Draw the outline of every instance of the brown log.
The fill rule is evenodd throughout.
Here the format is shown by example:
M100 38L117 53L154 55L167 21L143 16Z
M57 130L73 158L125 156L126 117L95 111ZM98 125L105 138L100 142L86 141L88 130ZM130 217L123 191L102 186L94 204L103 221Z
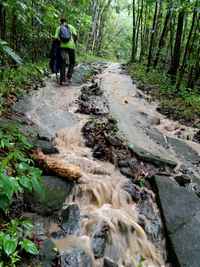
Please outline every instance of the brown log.
M45 156L41 150L37 150L33 152L34 159L38 162L40 166L41 166L48 170L47 171L52 173L58 176L66 179L70 181L77 181L81 176L81 171L79 166L72 164L67 163L62 159L55 157L46 155Z

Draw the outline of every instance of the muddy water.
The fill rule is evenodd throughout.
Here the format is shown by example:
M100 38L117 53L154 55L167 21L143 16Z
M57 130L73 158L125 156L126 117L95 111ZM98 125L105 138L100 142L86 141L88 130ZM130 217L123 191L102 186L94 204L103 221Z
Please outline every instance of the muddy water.
M112 259L121 266L138 266L142 261L144 266L164 266L161 254L148 240L144 231L138 223L138 207L132 200L130 195L122 188L129 183L128 179L123 176L116 170L114 166L108 163L95 161L92 157L90 150L85 147L81 135L81 131L82 121L80 125L65 131L65 130L58 132L55 141L56 145L60 151L59 157L71 163L81 166L82 176L69 198L66 199L66 206L70 203L77 203L81 212L81 229L78 236L68 236L63 239L54 241L62 254L70 247L80 247L92 257L93 261L93 266L103 266L103 259L95 260L91 246L95 231L103 227L107 228L106 246L104 252L106 256ZM85 121L82 115L82 120Z
M42 132L53 138L55 144L59 151L58 155L50 156L80 167L81 173L81 177L75 185L70 195L63 204L64 208L75 203L80 210L80 222L77 217L78 226L75 232L62 236L54 238L52 234L61 230L60 224L55 222L48 226L46 235L51 238L58 250L60 255L65 259L65 254L75 249L79 249L87 255L87 260L81 261L74 265L64 260L61 266L65 267L70 266L80 266L87 267L92 266L101 267L106 266L102 257L107 257L111 259L120 266L129 267L158 267L165 266L166 256L165 246L162 241L158 243L150 241L143 227L139 224L140 204L133 201L130 193L125 189L130 184L130 180L121 174L112 164L95 160L92 156L91 150L84 145L81 132L82 127L89 118L87 115L82 115L75 113L77 108L76 101L79 94L80 88L76 86L65 88L56 87L54 81L49 81L46 87L35 93L22 103L19 103L21 109L31 121L38 125ZM154 211L159 217L159 212L154 201L152 199L152 206ZM142 110L135 112L135 114L140 114ZM107 74L111 75L108 70Z

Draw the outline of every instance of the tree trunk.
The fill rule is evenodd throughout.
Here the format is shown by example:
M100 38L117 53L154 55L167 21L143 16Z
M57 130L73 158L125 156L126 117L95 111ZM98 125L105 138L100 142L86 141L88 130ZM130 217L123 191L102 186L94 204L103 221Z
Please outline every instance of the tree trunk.
M141 48L139 60L141 62L143 59L145 53L144 49L145 51L145 44L146 36L147 28L146 30L147 20L147 10L148 12L147 6L147 2L146 4L145 11L145 15L143 24L144 24L142 29L141 38Z
M136 34L135 49L135 57L137 57L138 46L138 42L140 33L140 29L142 17L143 9L143 0L141 0L141 7L140 4L139 0L138 2L138 13L137 20L137 24L136 29L137 27Z
M148 56L147 71L148 72L150 68L151 64L153 51L152 52L153 48L154 38L156 28L156 24L158 9L158 1L156 0L155 10L154 12L154 16L151 35L150 41L149 52Z
M6 12L4 7L3 4L0 4L0 38L4 40L7 38L5 38L6 36L5 37L6 28L5 30L6 26L6 22L5 20Z
M136 33L136 23L135 18L136 20L135 13L135 0L133 0L133 4L132 2L133 6L132 9L133 15L132 13L133 17L133 25L132 40L132 51L131 58L131 62L134 62L135 60L135 51L136 43L135 45Z
M193 44L191 44L191 40L193 39L193 40L193 43L196 36L197 26L198 28L198 22L196 27L195 32L194 29L197 15L197 11L196 6L195 6L193 14L193 17L191 26L189 34L187 40L183 57L182 66L181 66L179 75L176 86L176 89L179 89L180 85L182 81L186 65L187 59L191 51ZM193 36L193 38L192 39L192 34ZM194 31L194 35L193 32L193 30Z
M158 46L158 48L154 62L154 67L155 69L159 61L160 53L165 44L165 38L167 34L168 30L168 27L171 16L171 2L168 8L164 23L163 29L161 35Z
M176 38L173 53L171 61L171 65L170 67L169 74L171 75L171 79L174 84L176 80L176 77L180 62L181 49L181 45L183 29L185 13L185 10L183 9L179 12L178 19L178 23L176 33Z

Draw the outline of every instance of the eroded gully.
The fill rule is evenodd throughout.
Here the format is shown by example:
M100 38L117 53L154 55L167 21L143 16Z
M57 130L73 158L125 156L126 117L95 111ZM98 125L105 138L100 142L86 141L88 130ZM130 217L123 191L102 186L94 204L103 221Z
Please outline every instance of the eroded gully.
M30 95L17 103L17 110L24 113L27 118L37 126L41 135L52 139L60 153L46 156L39 150L39 156L47 162L57 175L61 176L65 183L73 183L70 194L66 198L60 210L56 212L56 220L52 216L46 217L30 213L25 215L33 218L36 226L43 227L43 240L50 239L58 250L59 258L59 266L65 267L114 266L135 267L142 266L146 267L171 266L168 262L163 226L158 207L155 200L155 195L150 188L140 187L134 184L134 178L124 176L117 165L105 161L94 159L92 149L86 147L81 128L90 120L90 115L78 113L78 98L81 93L81 86L57 87L53 78L47 82L47 86ZM148 103L133 84L130 77L122 72L120 65L116 64L107 64L101 73L94 77L98 85L103 91L110 107L110 115L117 120L120 133L126 141L127 145L134 151L136 159L139 160L139 166L145 166L143 174L145 179L150 172L148 168L153 167L153 175L157 172L179 172L182 166L195 174L199 174L199 168L195 162L199 152L198 145L193 151L191 143L183 141L181 148L173 145L173 133L168 131L166 125L166 119L156 112L156 105ZM183 154L180 149L187 149L188 153ZM93 116L93 120L97 119L99 115ZM66 170L68 174L62 174Z

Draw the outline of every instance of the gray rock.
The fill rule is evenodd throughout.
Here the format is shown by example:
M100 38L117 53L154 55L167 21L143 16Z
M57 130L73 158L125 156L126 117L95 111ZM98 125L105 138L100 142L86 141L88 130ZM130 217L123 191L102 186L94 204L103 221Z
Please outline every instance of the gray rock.
M167 138L168 143L172 146L172 147L179 157L181 157L184 161L189 163L198 164L200 161L198 153L189 146L182 140L174 138L168 137Z
M109 258L104 258L104 260L103 267L118 267L118 264L113 261Z
M159 196L159 199L165 223L168 236L171 246L173 253L176 257L177 261L177 265L181 267L199 267L200 257L200 230L199 232L200 224L200 201L197 196L193 193L189 192L186 188L178 186L175 182L171 181L169 177L161 177L157 176L155 179L155 184L156 184Z
M62 222L61 227L65 233L65 234L72 235L78 234L80 230L80 210L77 204L73 203L71 204L69 204L66 208L62 210L61 218Z
M93 265L93 263L91 257L85 253L86 252L81 249L75 248L71 248L73 249L70 249L65 253L62 255L61 256L61 267L92 267Z
M94 71L92 66L88 64L81 64L77 66L74 71L72 79L72 83L77 84L81 84L91 77L93 75Z
M154 243L158 243L162 240L163 236L163 230L162 221L161 221L159 212L155 209L155 203L149 198L146 199L139 202L138 211L139 209L139 222L144 228L150 240L154 242Z
M185 186L190 183L191 183L191 180L193 180L189 177L185 175L178 175L174 177L174 178L179 185L181 186Z
M40 148L44 154L55 154L59 152L57 148L49 141L45 140L35 140L37 141L33 144L35 148Z
M139 186L138 186L134 184L130 181L131 182L126 183L123 187L124 190L129 193L133 200L134 201L138 202L138 201L142 199L143 194L142 191Z
M106 134L105 133L105 138L112 146L116 147L120 147L123 145L123 141L120 139L121 138L116 135Z
M178 164L174 161L170 159L164 158L160 156L152 154L151 152L144 149L140 147L136 146L132 144L130 144L129 147L130 150L137 155L140 159L153 164L159 167L164 166L168 166L172 168L175 168L177 165Z
M108 236L109 227L105 224L102 224L97 226L97 229L94 234L92 238L92 247L95 258L102 258L104 256L104 252L106 247L106 243Z
M186 187L189 192L193 192L194 193L199 197L200 197L200 187L199 183L194 183L192 182L188 184L187 183Z
M79 107L78 111L81 113L86 114L101 115L105 115L109 113L109 107L108 102L104 96L90 96L85 100L79 100Z
M40 257L41 263L43 267L50 267L54 266L54 262L56 261L57 256L57 252L55 251L55 247L54 243L50 240L45 240L42 245L42 248L40 250Z
M55 212L61 209L66 198L70 193L72 189L73 185L74 184L67 181L65 181L58 177L54 176L44 176L43 179L44 189L44 193L41 197L36 193L30 194L26 194L25 198L28 203L31 210L39 214L46 215L50 215Z
M124 175L129 178L134 178L134 174L130 167L122 167L121 169L120 167L120 172Z

